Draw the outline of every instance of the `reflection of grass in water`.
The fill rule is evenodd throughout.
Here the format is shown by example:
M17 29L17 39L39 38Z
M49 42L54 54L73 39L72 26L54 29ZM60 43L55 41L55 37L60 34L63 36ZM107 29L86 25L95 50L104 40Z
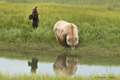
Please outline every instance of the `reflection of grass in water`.
M3 42L9 42L6 44L8 47L8 43L13 44L15 45L9 45L9 49L15 48L19 46L20 49L24 49L26 48L36 50L40 50L57 51L63 51L61 46L57 44L54 34L53 30L53 26L57 20L65 20L74 23L78 26L79 31L80 43L77 48L73 52L84 54L101 55L120 55L120 51L119 47L120 43L120 28L119 30L120 22L120 11L119 13L120 8L118 7L109 7L105 6L101 7L97 6L74 6L59 4L49 4L51 3L45 4L37 4L39 3L33 4L12 3L4 2L0 1L0 41ZM38 6L39 17L40 19L39 28L34 30L31 25L33 21L29 21L28 18L29 14L31 14L31 10L30 10L32 6ZM3 49L7 47L1 47L5 44L1 45L0 45L2 50ZM30 44L34 44L34 46L32 45ZM41 45L44 44L46 45Z
M56 56L57 55L52 54L52 56L49 52L49 55L47 51L47 53L45 52L23 52L13 51L15 52L7 51L0 51L0 57L3 57L15 59L27 59L31 60L32 58L36 58L41 62L53 62Z
M61 54L63 53L58 53L54 52L50 53L52 52L46 52L48 51L44 52L35 52L29 51L31 52L26 52L22 51L24 52L20 51L22 52L16 51L12 52L14 51L0 51L0 57L5 57L15 59L27 59L31 60L32 58L36 58L41 62L54 62L56 58L56 56L60 55ZM120 58L118 57L105 57L91 56L86 56L88 57L84 56L78 56L78 64L82 64L86 65L84 64L89 65L108 65L106 66L111 65L109 66L113 65L117 65L116 66L120 64Z
M108 77L105 77L105 75L98 76L96 75L92 75L88 77L76 76L72 77L68 76L57 76L43 75L34 75L36 74L30 75L24 75L12 76L12 77L8 75L5 75L4 73L4 75L0 73L0 80L119 80L120 78L119 74L118 76L114 76L113 74L108 75Z

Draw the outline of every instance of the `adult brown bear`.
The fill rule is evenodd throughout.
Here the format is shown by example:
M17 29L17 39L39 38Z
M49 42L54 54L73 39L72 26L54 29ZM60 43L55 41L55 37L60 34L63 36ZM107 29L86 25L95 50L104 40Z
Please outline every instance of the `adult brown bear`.
M57 56L53 65L53 70L56 74L61 75L74 75L76 72L77 68L78 60L77 56L72 54L73 55L69 55L61 54Z
M30 21L32 19L33 19L33 23L32 24L33 28L37 28L38 26L39 19L38 16L37 7L32 7L32 14L30 15L29 16Z
M56 22L56 24L54 25L54 29L52 30L54 30L57 41L63 46L69 46L73 49L74 49L76 45L77 45L79 41L78 32L77 26L75 24L66 22L67 21L60 21Z

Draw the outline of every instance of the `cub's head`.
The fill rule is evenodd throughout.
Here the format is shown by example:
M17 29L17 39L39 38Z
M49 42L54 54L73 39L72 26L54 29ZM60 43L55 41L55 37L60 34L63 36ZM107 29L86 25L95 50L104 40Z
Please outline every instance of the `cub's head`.
M67 44L72 48L70 49L74 49L77 44L78 44L79 40L77 33L76 35L72 36L71 35L67 35Z
M37 7L32 7L31 11L32 9L32 13L38 12L37 11Z

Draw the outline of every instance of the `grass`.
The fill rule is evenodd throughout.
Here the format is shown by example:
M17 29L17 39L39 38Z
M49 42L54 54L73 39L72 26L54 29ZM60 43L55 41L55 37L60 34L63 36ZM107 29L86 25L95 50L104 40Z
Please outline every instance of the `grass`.
M68 76L56 76L42 75L31 75L27 76L29 75L24 75L12 76L12 77L8 75L0 74L0 80L119 80L120 78L120 76L117 76L117 77L111 74L107 76L109 77L105 77L105 75L101 75L101 76L94 75L87 77L76 76L72 77Z
M118 0L68 0L70 1L66 0L33 0L35 1L31 0L1 0L4 1L12 2L19 3L54 3L65 4L78 5L86 6L93 5L97 5L104 6L102 5L107 6L115 6L120 7L120 1Z
M57 55L62 53L69 54L77 54L78 56L79 62L80 64L109 65L119 65L120 49L120 1L118 0L68 0L70 1L64 0L0 0L0 57L4 57L24 59L30 59L34 57L38 58L40 61L45 62L53 62L56 56ZM57 43L54 35L53 28L54 24L60 20L65 20L69 22L71 22L77 25L79 32L80 43L79 44L73 52L70 48L65 48L61 46L61 45ZM17 75L11 76L0 73L0 80L54 80L120 80L120 76L108 75L108 77L105 77L105 75L99 77L96 75L92 75L88 77L76 76L74 77L62 76L38 75L21 75L15 76ZM33 29L32 26L32 21L28 20L28 17L31 13L31 9L33 6L37 6L38 8L40 23L39 21L39 26L37 29ZM15 52L10 52L13 51Z
M96 5L81 6L77 6L52 3L11 3L15 1L12 0L12 2L9 0L11 2L8 2L0 1L0 49L3 50L16 50L14 49L21 50L25 50L30 51L28 50L42 51L57 52L62 53L68 51L68 53L73 53L87 55L108 56L120 56L120 21L120 10L119 6L112 6L114 5L108 6L101 6L96 4ZM60 20L65 20L69 22L71 22L77 25L79 30L79 34L80 42L76 49L72 52L69 48L65 49L60 45L57 43L54 35L53 28L54 24ZM31 23L32 25L32 21L28 20L28 17L31 13L31 9L33 6L37 6L38 8L40 23L39 21L39 26L37 29L33 29ZM110 3L113 3L113 0L109 1L107 0L106 5ZM119 4L119 1L115 0L114 1L114 3ZM102 5L102 1L106 1L102 0L101 3Z

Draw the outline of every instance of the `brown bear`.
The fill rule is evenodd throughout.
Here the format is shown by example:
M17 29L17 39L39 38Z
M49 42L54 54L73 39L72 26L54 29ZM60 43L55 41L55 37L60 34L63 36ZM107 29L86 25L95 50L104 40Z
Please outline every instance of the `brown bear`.
M76 55L69 55L61 54L63 55L59 55L57 56L53 65L53 70L56 74L61 75L74 75L76 73L77 67L78 59Z
M32 24L33 28L37 28L38 26L39 19L38 16L37 7L32 7L31 11L32 9L32 13L33 14L29 15L29 20L33 19L33 23Z
M63 46L69 46L73 49L74 49L76 45L77 45L79 41L78 32L77 26L75 24L66 22L67 21L60 21L56 22L56 24L54 25L54 29L53 30L55 33L56 38L59 43Z

